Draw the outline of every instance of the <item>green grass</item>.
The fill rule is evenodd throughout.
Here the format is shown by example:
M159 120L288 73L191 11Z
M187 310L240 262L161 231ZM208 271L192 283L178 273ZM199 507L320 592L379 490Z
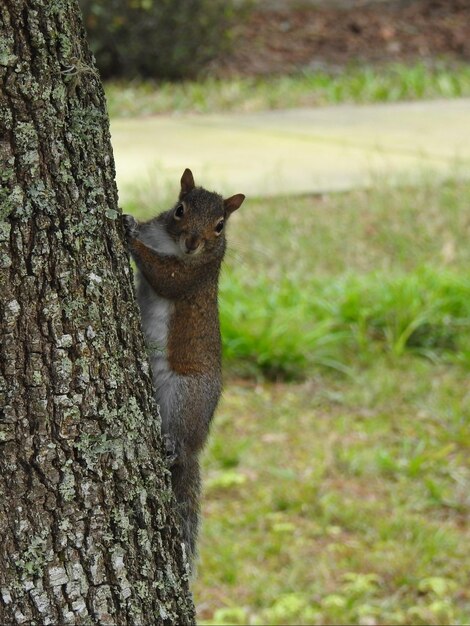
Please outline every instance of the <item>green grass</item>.
M470 623L469 553L470 475L470 398L467 370L404 356L399 362L380 355L365 369L357 368L353 378L339 379L318 375L302 385L244 384L233 382L227 389L215 422L204 468L205 482L200 568L194 590L201 623L220 624L464 624Z
M220 303L224 338L227 384L204 459L204 497L199 572L193 586L200 624L339 624L444 625L470 623L470 524L470 328L470 184L451 181L442 186L426 180L420 188L381 188L319 197L248 200L231 219L227 260L222 278ZM144 217L156 212L152 190L126 207Z
M391 102L429 98L452 98L470 95L470 67L463 63L448 64L443 62L428 66L421 63L409 66L394 64L378 67L350 67L336 73L316 72L303 72L295 75L263 78L235 78L223 80L208 78L195 82L172 83L168 82L157 83L140 81L124 83L108 83L105 88L111 117L143 116L167 113L203 113L227 111L253 111L284 108L314 106L344 103L366 103Z
M339 195L248 202L234 217L230 234L231 250L221 284L221 316L227 362L239 372L250 368L271 376L308 375L315 367L324 366L346 372L356 361L366 365L381 352L393 354L398 358L408 352L434 359L444 358L470 364L470 249L468 245L470 190L468 183L453 182L440 186L428 182L420 188L393 189L385 187Z
M274 283L265 276L248 282L242 272L227 272L221 291L221 314L226 363L240 373L262 374L271 378L288 378L310 374L317 366L348 373L351 365L358 361L368 363L382 351L400 357L407 351L435 360L440 358L457 359L470 364L470 277L440 270L424 269L407 274L390 274L382 272L359 276L351 275L329 280L291 281L287 279Z

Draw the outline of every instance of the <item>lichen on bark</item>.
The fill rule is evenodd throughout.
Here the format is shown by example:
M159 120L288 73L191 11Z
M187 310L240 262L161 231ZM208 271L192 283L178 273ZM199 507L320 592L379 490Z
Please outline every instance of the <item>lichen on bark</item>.
M76 0L3 0L0 6L0 570L0 624L194 624L194 609L188 587L187 565L174 518L170 482L162 462L159 426L120 220L107 115L102 88L85 37Z

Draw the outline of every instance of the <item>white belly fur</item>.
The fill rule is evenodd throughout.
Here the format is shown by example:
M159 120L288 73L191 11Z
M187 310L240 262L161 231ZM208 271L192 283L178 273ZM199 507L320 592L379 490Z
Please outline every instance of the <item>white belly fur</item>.
M167 425L177 405L177 398L182 376L171 370L168 360L168 343L169 325L174 305L170 300L158 296L147 282L144 277L140 276L138 291L138 298L141 311L142 323L148 349L156 395L156 400L160 408L163 432L167 431ZM171 240L159 224L151 223L143 226L140 237L143 242L161 255L178 256L182 253L178 245Z

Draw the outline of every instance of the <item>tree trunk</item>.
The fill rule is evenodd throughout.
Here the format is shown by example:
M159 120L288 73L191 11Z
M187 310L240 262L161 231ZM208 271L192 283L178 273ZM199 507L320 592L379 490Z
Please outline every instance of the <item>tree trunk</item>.
M0 7L0 560L0 624L194 624L194 608L188 588L187 564L175 522L169 478L162 462L158 419L133 291L131 274L118 212L113 160L103 92L85 37L76 0L1 0Z

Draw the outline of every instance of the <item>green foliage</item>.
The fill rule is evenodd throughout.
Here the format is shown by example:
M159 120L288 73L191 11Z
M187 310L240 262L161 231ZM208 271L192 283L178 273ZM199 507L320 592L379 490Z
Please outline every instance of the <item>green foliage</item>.
M378 349L401 357L407 350L432 358L459 353L470 353L470 278L436 270L424 269L403 275L389 275L380 272L361 276L354 275L325 280L311 279L307 284L299 276L296 281L289 279L273 284L266 275L248 281L242 272L227 272L221 286L221 315L225 354L228 364L243 366L246 372L260 372L271 378L288 378L311 371L313 367L320 366L347 372L352 360L373 358Z
M231 42L231 27L241 10L240 5L226 0L108 0L101 2L94 0L80 0L91 45L103 77L136 76L178 79L197 75L209 61L229 47Z
M270 378L292 378L311 374L320 367L348 373L354 363L368 364L381 353L398 360L411 353L434 360L445 359L470 364L470 255L467 241L470 186L467 182L451 182L440 186L424 180L420 189L382 187L373 190L331 195L321 198L291 198L250 201L234 218L230 234L231 249L221 283L221 313L226 363L238 373L262 374Z
M205 78L201 80L178 83L170 82L134 81L130 83L114 82L106 84L106 92L110 114L115 117L135 116L179 112L192 112L203 113L223 111L252 111L298 107L320 106L343 103L363 103L392 102L430 98L452 98L470 96L470 69L468 64L459 63L453 64L438 63L432 66L419 63L415 65L389 64L379 68L369 67L351 67L335 73L307 71L287 76L255 77L236 77L228 79Z

